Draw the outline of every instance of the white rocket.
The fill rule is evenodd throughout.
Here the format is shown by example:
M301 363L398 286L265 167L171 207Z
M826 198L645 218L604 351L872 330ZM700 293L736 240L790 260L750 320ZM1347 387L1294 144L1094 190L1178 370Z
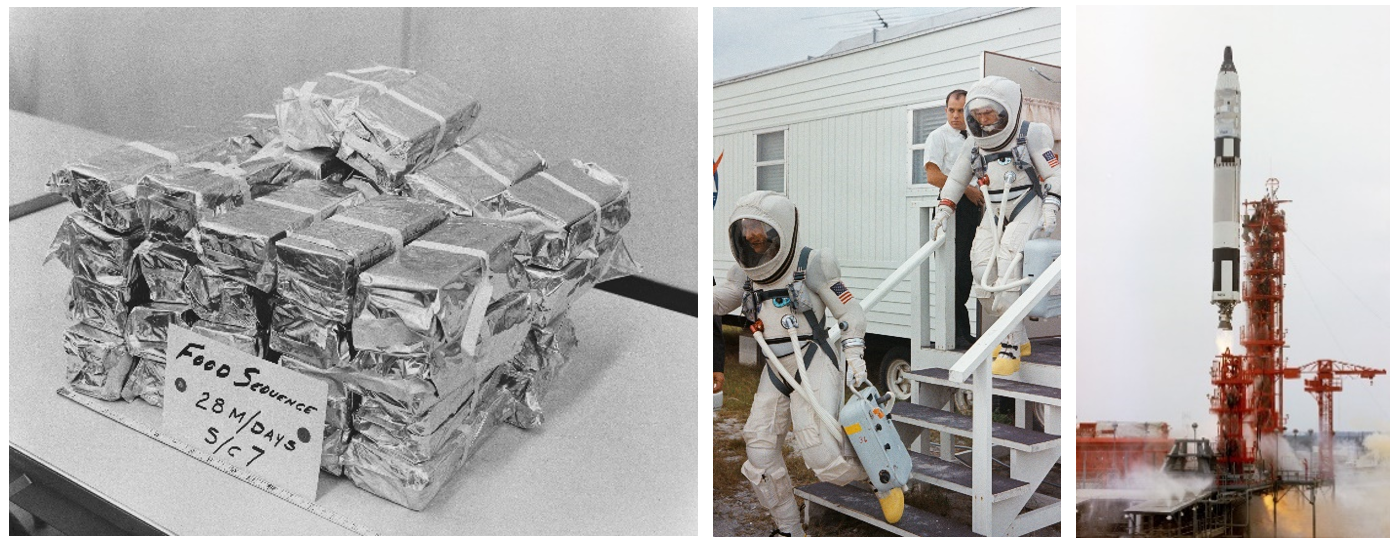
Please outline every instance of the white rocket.
M1224 59L1217 78L1215 97L1214 135L1215 143L1214 174L1213 273L1211 302L1218 306L1220 329L1230 330L1233 308L1240 299L1239 285L1240 281L1240 175L1241 98L1237 71L1232 61L1231 48L1227 46L1224 51Z

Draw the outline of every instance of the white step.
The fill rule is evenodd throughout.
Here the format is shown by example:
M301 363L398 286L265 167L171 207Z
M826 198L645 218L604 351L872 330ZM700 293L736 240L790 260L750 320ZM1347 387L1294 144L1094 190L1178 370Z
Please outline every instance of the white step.
M902 402L895 405L891 417L894 422L908 424L940 432L963 437L972 437L972 417L907 402ZM993 444L1003 446L1025 452L1039 452L1060 447L1060 436L1039 432L993 422L992 429Z
M1025 400L1059 407L1061 403L1061 389L1003 378L995 377L992 382L993 388L993 395ZM949 369L933 368L910 372L904 375L907 379L918 382L963 389L968 389L973 383L972 376L963 383L958 383L949 379Z
M912 463L912 478L924 482L949 490L963 494L972 495L972 467L915 452L910 452ZM1031 492L1030 484L1005 476L995 474L991 476L994 502Z
M890 524L883 519L880 506L873 492L849 486L840 486L829 483L821 482L796 488L795 494L809 502L844 514L892 533L906 537L976 537L969 526L952 521L944 517L929 513L909 505L905 506L903 516L897 524Z

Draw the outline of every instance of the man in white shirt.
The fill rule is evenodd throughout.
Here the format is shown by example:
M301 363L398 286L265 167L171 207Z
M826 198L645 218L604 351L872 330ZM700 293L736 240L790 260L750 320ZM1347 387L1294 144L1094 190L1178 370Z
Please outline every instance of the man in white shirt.
M977 340L970 334L970 323L966 303L971 290L973 280L969 254L975 234L983 212L983 194L971 184L957 204L955 252L955 299L956 349L965 350ZM945 111L948 122L927 135L924 153L927 182L938 188L943 188L949 170L968 146L964 108L967 91L957 89L947 94Z

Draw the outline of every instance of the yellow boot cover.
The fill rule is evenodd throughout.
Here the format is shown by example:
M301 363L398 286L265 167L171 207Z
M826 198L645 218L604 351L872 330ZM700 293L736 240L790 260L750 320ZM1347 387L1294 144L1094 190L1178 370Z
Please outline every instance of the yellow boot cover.
M1029 340L1021 345L1020 349L1020 353L1022 357L1030 356L1032 352L1031 349L1031 344ZM1000 350L1000 347L995 347L992 353L992 357L996 358Z
M885 493L878 493L877 495L883 514L884 519L889 523L894 524L898 523L903 514L904 508L904 497L901 488L893 488Z
M1017 348L1011 345L1003 344L993 360L992 373L998 376L1007 376L1017 373L1021 365L1021 359L1016 355Z

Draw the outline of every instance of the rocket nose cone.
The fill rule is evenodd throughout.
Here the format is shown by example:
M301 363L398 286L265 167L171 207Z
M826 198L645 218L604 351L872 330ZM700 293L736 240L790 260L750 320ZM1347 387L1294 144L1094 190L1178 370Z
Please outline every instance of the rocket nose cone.
M1231 46L1225 46L1224 53L1223 63L1221 67L1221 72L1236 72L1236 69L1233 63Z
M1226 46L1224 50L1224 63L1228 63L1232 62L1232 51L1230 46Z

